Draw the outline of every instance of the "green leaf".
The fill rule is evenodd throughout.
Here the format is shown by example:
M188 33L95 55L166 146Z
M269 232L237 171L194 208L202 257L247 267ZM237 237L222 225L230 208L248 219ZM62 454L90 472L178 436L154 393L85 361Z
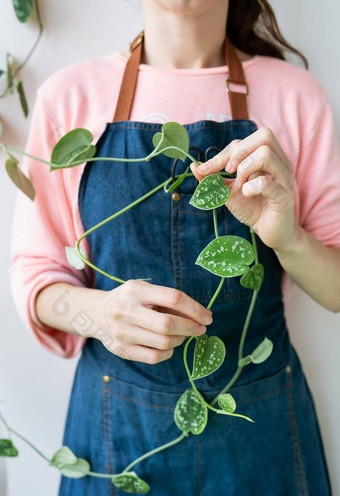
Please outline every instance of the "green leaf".
M189 166L184 173L167 189L166 187L168 183L164 185L164 190L167 194L168 193L172 191L178 187L184 180L188 173L189 169Z
M255 290L259 290L262 284L264 276L264 269L263 265L259 263L250 268L250 270L241 277L240 283L243 287Z
M212 174L207 176L200 182L195 191L189 202L190 204L199 209L206 210L210 210L224 205L229 198L230 194L230 190L229 186L225 185L223 177L219 174Z
M54 165L49 167L51 171L57 169L71 167L72 162L79 161L84 162L95 155L96 151L96 147L91 144L93 137L92 133L86 129L78 128L67 133L57 142L52 151L51 160L50 160Z
M81 458L77 458L71 450L71 449L66 446L62 446L53 456L49 464L59 469L62 474L70 478L80 478L85 477L90 470L90 464L86 460Z
M112 483L118 488L124 491L130 493L141 494L145 494L150 491L150 486L146 482L139 478L135 472L127 472L113 476Z
M260 345L259 344L251 354L252 362L255 364L259 364L265 361L271 354L273 349L273 345L272 341L265 337L265 338Z
M77 462L77 458L69 447L65 446L64 446L58 450L53 456L51 460L50 465L59 468L61 468L66 465L71 465L76 463Z
M10 158L6 160L5 166L7 174L15 185L28 197L33 201L35 197L35 190L33 185L31 182L21 170L18 166L19 162L14 156L10 155Z
M26 22L32 12L32 0L13 0L13 6L17 17L20 22Z
M176 122L166 122L162 127L162 132L155 133L152 140L156 150L160 151L169 146L175 146L187 152L189 151L189 147L190 143L189 136L187 130L183 126ZM172 158L176 158L180 159L184 161L186 159L186 155L182 152L178 150L165 150L164 155Z
M202 403L193 389L190 389L185 391L177 402L174 415L174 419L176 424L179 429L186 433L191 432L196 435L200 434L204 429L207 423L207 416L208 414L206 405Z
M235 411L236 407L236 403L234 399L231 394L220 394L218 397L218 401L219 405L225 412L232 413Z
M80 458L78 459L77 459L76 463L69 465L64 465L63 467L59 468L59 470L62 474L63 475L67 477L76 479L80 478L85 477L90 470L90 465L88 461L84 459Z
M252 359L251 355L249 355L243 358L238 361L238 366L241 367L247 366L248 364L252 363Z
M10 439L0 439L0 456L9 457L15 457L19 455L18 451L15 447Z
M211 374L221 366L225 358L226 352L225 346L222 340L215 336L208 337L205 333L197 338L195 347L192 377L193 380L201 378Z
M248 241L241 237L229 235L230 236L222 236L215 239L208 244L199 255L195 263L216 275L223 277L232 277L240 275L250 270L248 266L254 261L255 256L253 246Z
M16 86L20 99L21 106L25 116L27 119L28 113L28 106L26 98L24 91L23 84L21 80Z
M75 247L73 247L65 246L66 257L68 262L70 265L78 270L80 270L84 269L85 265L83 261L79 256L77 251ZM80 248L80 252L86 260L88 260L87 256L85 252L85 251Z
M6 71L7 77L7 89L8 93L12 93L13 91L13 81L11 63L10 59L10 55L8 52L6 55L6 65L7 73Z

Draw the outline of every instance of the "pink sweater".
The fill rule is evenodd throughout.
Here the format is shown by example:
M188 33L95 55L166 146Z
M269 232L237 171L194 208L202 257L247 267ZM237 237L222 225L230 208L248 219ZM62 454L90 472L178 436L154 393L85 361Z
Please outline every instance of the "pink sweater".
M300 225L326 245L340 247L340 151L328 98L324 90L310 73L289 63L269 57L256 56L242 64L250 90L248 101L250 117L257 125L271 128L295 168L296 188L295 213ZM12 265L10 269L12 295L22 321L43 346L60 356L73 357L80 351L85 339L44 325L37 318L35 307L36 296L41 288L56 282L66 282L79 286L94 287L94 272L87 267L80 272L69 265L65 256L64 245L73 246L75 241L83 232L77 204L78 187L85 164L68 169L50 172L47 165L25 158L22 162L23 168L35 185L37 195L33 203L18 190L13 224L11 248ZM49 160L53 146L66 132L79 127L90 129L94 136L94 144L98 140L107 122L112 120L126 59L122 54L116 52L96 59L73 64L54 73L39 87L26 148L27 153ZM141 64L131 120L161 123L175 121L184 124L204 119L222 121L231 119L227 95L224 89L228 70L227 66L201 69L164 69ZM82 246L90 257L88 245L83 242ZM284 292L288 288L284 280Z

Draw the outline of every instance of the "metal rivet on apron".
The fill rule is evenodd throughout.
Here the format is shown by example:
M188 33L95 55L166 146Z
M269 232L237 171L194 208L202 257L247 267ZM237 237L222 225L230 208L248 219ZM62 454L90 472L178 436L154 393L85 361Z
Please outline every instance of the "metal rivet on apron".
M291 367L288 365L286 368L286 371L289 375L291 372Z
M108 375L104 375L103 378L103 382L105 383L109 383L110 377Z
M182 196L178 193L176 192L172 194L172 197L173 201L179 201L181 197Z

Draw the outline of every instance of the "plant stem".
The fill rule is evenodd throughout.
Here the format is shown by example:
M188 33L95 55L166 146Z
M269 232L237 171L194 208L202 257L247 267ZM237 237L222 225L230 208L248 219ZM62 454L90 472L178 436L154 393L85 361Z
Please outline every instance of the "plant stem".
M192 375L190 372L187 361L187 351L189 346L191 342L194 338L196 336L191 336L187 341L184 347L183 354L183 360L186 371L190 382L192 387L200 401L204 404L210 409L218 413L218 410L213 407L208 403L206 401L201 394L197 389L194 380L192 379ZM216 299L218 295L222 288L225 279L226 278L222 277L218 287L213 296L207 307L207 310L209 310Z
M257 264L259 263L258 254L257 246L256 237L254 230L251 228L250 227L250 232L255 255L255 264Z
M239 362L243 357L243 353L245 341L250 321L252 316L259 290L254 290L253 293L251 302L248 311L242 332L239 347L238 358ZM213 400L210 405L214 405L217 401L219 395L227 392L231 388L238 378L244 368L239 366L238 367L234 375L228 383L222 390ZM257 248L256 237L254 232L252 228L250 228L251 238L252 236L252 242L255 254L255 263L258 264L258 253Z
M133 466L147 458L161 451L171 447L182 441L186 436L187 438L187 434L188 433L184 432L179 437L174 440L159 447L153 450L152 450L138 458L125 468L123 472L122 473L128 472Z
M22 440L27 444L43 458L44 458L49 464L51 460L43 454L42 454L40 450L39 450L29 441L23 436L10 427L6 421L5 420L2 414L0 412L0 419L6 427L7 431L11 431L11 432Z
M14 80L22 68L25 66L35 50L40 40L43 33L43 27L41 19L39 6L38 1L39 0L34 0L35 10L36 14L36 18L39 26L39 32L37 38L29 52L22 63L18 66L12 75L12 80ZM11 88L12 87L7 87L5 91L0 95L0 98L4 98L10 92Z
M172 178L168 178L168 179L141 197L119 211L100 222L88 230L79 237L76 241L76 245L75 245L78 255L84 263L105 276L111 279L121 283L125 283L126 281L116 277L112 276L93 264L84 257L83 256L80 251L79 245L82 239L83 239L91 233L130 209L143 201L166 185L170 180Z
M208 309L206 310L210 310L211 307L215 301L218 295L222 288L225 278L226 277L221 277L221 280L217 289L215 293L211 299L211 300L206 308Z
M215 235L217 239L219 236L218 230L217 213L216 208L214 208L213 211L213 217L214 225Z

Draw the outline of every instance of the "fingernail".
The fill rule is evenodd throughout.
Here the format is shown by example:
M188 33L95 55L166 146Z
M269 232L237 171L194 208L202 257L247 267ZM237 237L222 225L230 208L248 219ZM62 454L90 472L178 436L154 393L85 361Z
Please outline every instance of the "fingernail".
M201 325L200 324L199 329L202 333L205 333L207 329L206 328L206 327Z
M232 165L230 161L229 160L225 167L225 170L228 172L232 172Z
M206 325L207 325L212 323L213 319L211 315L205 315L203 320Z

